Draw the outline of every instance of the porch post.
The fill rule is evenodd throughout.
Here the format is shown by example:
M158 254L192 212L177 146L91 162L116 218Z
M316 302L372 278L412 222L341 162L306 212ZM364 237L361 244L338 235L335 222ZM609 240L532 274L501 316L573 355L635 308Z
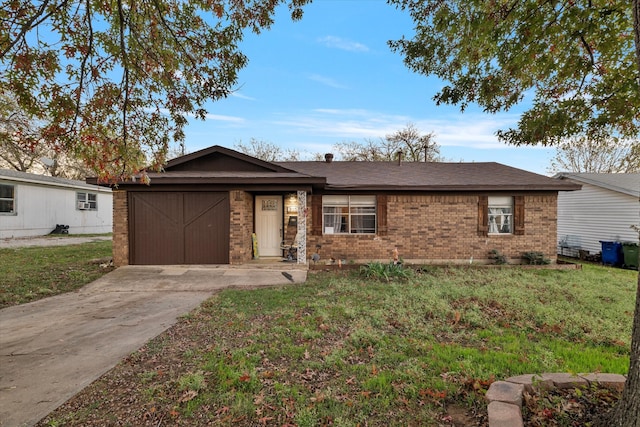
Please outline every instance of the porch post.
M297 264L306 264L306 251L307 239L306 214L307 212L306 191L297 190L298 210L297 233L298 238L297 259Z

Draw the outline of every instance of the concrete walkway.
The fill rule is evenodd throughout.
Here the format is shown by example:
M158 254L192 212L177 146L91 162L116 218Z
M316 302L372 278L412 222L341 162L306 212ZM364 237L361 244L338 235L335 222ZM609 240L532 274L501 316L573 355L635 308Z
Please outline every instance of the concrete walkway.
M230 287L250 288L295 282L300 283L306 280L306 269L290 264L250 266L131 266L119 268L78 291L0 310L0 425L4 427L33 425L49 413L117 364L122 359L174 324L178 317L194 309L217 290Z

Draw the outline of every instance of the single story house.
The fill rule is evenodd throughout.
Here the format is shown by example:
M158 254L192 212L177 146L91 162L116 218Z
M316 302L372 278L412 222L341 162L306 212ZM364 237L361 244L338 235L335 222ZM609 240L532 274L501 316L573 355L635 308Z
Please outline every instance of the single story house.
M395 253L407 262L432 263L457 263L488 262L489 251L496 249L518 263L523 252L537 251L554 260L556 256L556 207L558 191L578 190L580 185L494 163L336 162L328 154L325 161L283 162L266 162L220 146L214 146L168 161L162 173L149 173L150 186L136 180L120 181L114 191L114 261L117 265L138 264L239 264L251 261L255 256L281 258L287 245L296 246L298 263L306 263L317 251L321 261L331 259L360 262L391 260Z
M566 255L577 256L577 250L585 250L594 255L602 250L600 241L615 242L638 242L638 232L631 227L640 225L640 174L578 173L559 173L554 177L565 182L573 182L582 186L582 190L567 192L561 191L558 196L558 234L559 250Z
M107 233L112 231L112 214L113 210L111 189L83 182L4 169L0 169L0 238L9 238L45 235L54 230L58 224L68 226L68 232L74 234Z

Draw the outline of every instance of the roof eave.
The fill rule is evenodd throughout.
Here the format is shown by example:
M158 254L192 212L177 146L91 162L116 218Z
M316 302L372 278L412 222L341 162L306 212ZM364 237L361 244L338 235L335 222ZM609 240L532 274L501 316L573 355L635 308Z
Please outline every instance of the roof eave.
M543 185L537 186L533 185L422 185L408 186L386 185L334 185L330 184L325 187L326 190L355 191L417 191L426 192L431 191L435 192L486 191L572 191L581 189L581 185L572 184L568 185L564 184L560 185Z
M560 180L564 180L577 181L582 183L591 185L605 189L623 194L626 194L634 197L638 197L638 192L625 188L608 183L600 181L583 176L571 173L564 172L554 175L554 177Z
M67 183L56 181L49 181L19 177L0 176L0 180L23 183L28 184L51 187L77 189L97 191L109 191L102 188L94 188L98 185L88 182L85 183L81 182L76 183L72 182Z
M151 185L201 185L205 184L224 185L277 185L288 184L293 185L297 184L306 185L323 185L327 182L324 178L314 177L272 177L266 178L244 177L191 177L162 175L160 176L150 176ZM142 186L147 185L139 181L119 181L118 186Z

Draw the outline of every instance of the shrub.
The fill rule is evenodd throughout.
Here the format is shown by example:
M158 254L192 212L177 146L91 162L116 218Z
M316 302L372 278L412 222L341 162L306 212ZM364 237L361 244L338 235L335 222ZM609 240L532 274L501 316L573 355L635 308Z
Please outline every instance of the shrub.
M405 269L401 263L393 263L385 264L378 262L373 262L360 267L360 274L367 278L379 280L383 280L388 282L394 279L407 279L411 277L413 272L411 269Z
M546 258L542 252L536 251L529 251L531 252L526 252L522 254L522 258L526 264L535 265L546 265L551 263L550 259Z
M498 265L508 264L507 260L506 256L496 249L492 249L489 253L489 259L493 260L493 264Z

